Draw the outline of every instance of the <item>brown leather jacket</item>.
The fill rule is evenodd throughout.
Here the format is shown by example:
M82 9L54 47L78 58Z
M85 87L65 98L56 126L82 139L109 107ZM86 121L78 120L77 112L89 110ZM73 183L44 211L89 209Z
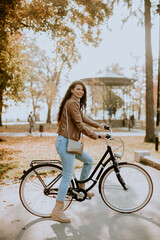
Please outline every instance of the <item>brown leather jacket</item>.
M90 130L84 123L85 123L93 127L98 128L99 126L99 124L94 121L91 120L83 115L83 114L80 110L80 105L79 101L73 94L72 96L65 104L62 113L60 121L58 125L58 134L71 139L78 141L80 138L80 134L82 133L87 136L93 139L97 139L97 134ZM66 111L66 107L67 105L68 121L69 135L68 137L67 130L67 126Z

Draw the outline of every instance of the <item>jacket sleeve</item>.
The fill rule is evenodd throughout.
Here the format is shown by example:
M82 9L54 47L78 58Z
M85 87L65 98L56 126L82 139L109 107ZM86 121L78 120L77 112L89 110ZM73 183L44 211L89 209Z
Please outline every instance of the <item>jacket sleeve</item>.
M83 122L84 122L90 126L97 128L99 127L99 124L96 122L88 118L82 114L82 118Z
M85 135L93 139L97 139L97 134L90 130L83 122L82 117L80 111L79 103L75 101L70 101L70 103L68 105L68 111L72 120L76 126L80 131L81 132Z

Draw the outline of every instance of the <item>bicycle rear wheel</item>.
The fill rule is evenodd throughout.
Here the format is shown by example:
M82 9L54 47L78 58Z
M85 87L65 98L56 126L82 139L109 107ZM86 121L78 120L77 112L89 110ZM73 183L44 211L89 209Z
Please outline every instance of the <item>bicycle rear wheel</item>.
M62 175L62 168L56 165L50 164L45 164L41 165L38 165L31 168L27 171L22 179L19 190L20 199L24 207L31 213L37 216L42 217L50 217L53 208L56 202L56 199L60 182ZM65 210L68 208L72 201L72 196L66 195L64 209ZM71 185L73 185L72 182Z
M118 179L114 170L113 166L106 170L102 176L99 183L99 191L103 200L107 206L108 206L112 209L118 212L127 213L135 212L143 208L150 200L152 196L153 190L153 185L152 180L148 173L141 167L138 165L130 163L119 163L119 166L120 174L126 184L127 190L124 189L118 180Z

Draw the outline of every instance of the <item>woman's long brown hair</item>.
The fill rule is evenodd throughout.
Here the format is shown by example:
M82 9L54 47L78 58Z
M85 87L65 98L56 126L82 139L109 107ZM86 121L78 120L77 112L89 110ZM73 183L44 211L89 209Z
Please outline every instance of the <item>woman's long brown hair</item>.
M83 96L80 100L80 109L85 108L86 108L87 92L86 88L83 82L81 81L76 81L72 82L65 94L64 98L63 98L59 108L58 116L57 118L58 122L60 121L63 109L66 102L72 95L71 89L74 89L78 84L82 85L84 91L84 95Z

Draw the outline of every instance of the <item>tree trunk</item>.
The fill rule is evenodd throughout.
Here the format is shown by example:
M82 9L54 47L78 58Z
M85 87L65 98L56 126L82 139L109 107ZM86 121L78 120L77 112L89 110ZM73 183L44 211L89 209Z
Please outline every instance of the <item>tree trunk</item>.
M140 99L138 109L138 120L140 120L141 115L142 101L142 97L140 93Z
M151 4L150 0L145 0L145 43L146 63L146 132L145 141L148 142L154 142L155 138L154 115L154 111L153 88L153 63L151 45L151 16L150 14Z
M51 105L49 101L48 106L47 120L46 123L51 123Z
M0 126L2 126L2 113L3 99L3 92L1 88L0 91Z

